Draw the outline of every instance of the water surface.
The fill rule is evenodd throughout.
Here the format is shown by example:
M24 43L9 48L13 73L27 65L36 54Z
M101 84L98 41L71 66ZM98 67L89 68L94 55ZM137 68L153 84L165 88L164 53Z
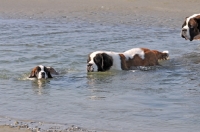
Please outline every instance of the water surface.
M64 125L71 124L91 130L102 131L122 132L143 131L178 131L183 132L199 130L200 114L199 102L200 98L199 80L200 52L199 41L190 42L180 38L180 28L160 26L152 26L136 24L103 24L79 20L67 21L52 19L32 20L34 19L5 19L1 18L0 21L0 87L0 114L1 118L0 123L4 124L5 120L9 119L22 120L29 120L39 122L55 123ZM161 63L164 65L153 70L143 71L139 70L131 71L117 71L101 73L93 73L87 74L86 69L87 56L90 52L98 50L107 50L121 52L136 47L144 47L161 51L168 50L170 53L170 60ZM52 79L44 81L32 81L27 79L32 68L40 64L54 67L60 74Z

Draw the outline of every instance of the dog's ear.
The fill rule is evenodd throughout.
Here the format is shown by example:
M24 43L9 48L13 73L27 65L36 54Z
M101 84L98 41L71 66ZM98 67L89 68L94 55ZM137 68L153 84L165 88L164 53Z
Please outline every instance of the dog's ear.
M105 71L110 69L113 64L113 60L112 57L105 53L98 53L100 54L96 54L95 58L94 56L94 61L98 67L98 71Z
M44 71L45 71L48 77L49 78L53 78L51 75L50 70L46 67L44 67Z
M200 31L200 15L196 16L194 19L197 23L198 25L197 26Z
M103 69L105 70L109 70L113 64L113 58L107 54L105 53L100 54L102 55L103 59Z
M46 67L50 73L55 75L59 75L59 74L54 68L50 67Z
M101 53L97 53L99 54L96 54L95 58L94 56L94 61L98 68L98 71L103 71L103 57Z
M200 15L199 15L195 17L194 16L194 20L196 20L198 24L200 21Z
M35 78L36 76L35 72L36 68L34 68L33 70L32 68L31 74L30 72L29 78Z

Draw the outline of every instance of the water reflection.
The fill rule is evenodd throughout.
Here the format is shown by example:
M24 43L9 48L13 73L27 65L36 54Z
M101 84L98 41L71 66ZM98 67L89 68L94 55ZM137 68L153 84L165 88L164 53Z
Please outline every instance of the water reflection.
M88 83L90 85L96 85L98 83L112 83L112 77L113 77L118 73L116 72L109 71L107 72L93 72L87 73Z
M38 80L33 80L31 84L32 84L33 91L37 94L39 95L46 94L47 94L47 90L44 89L50 87L48 86L50 82L50 80L46 80L44 79L40 80L36 79Z
M112 85L114 80L115 80L115 77L119 75L116 75L120 73L121 72L112 72L108 71L110 72L99 72L87 73L87 79L88 89L90 92L90 96L88 98L91 100L102 100L110 96L112 88L113 87L115 87L115 85Z

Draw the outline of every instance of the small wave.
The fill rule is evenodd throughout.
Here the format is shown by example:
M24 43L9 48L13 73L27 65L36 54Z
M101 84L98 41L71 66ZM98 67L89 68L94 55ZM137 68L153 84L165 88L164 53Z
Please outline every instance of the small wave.
M10 77L8 75L4 74L1 73L0 75L0 79L9 79Z
M155 70L156 68L156 66L140 66L136 68L139 68L137 69L144 71Z
M191 52L193 53L184 54L182 59L186 62L189 63L195 64L199 64L200 62L200 53L195 52Z
M20 75L21 76L17 78L18 81L22 81L29 80L28 76L29 78L29 73L24 73Z
M135 66L137 67L134 66L130 68L132 70L129 70L135 72L137 70L145 71L154 70L158 67L156 66Z
M6 79L11 79L12 75L12 73L10 71L6 70L1 70L0 73L0 79L5 79L8 80Z
M37 121L29 120L20 120L13 118L8 117L0 116L1 123L0 124L1 125L7 126L11 128L27 129L33 131L60 131L64 132L73 131L77 131L92 132L96 132L94 131L88 130L84 128L76 126L72 124L63 124L48 122Z
M94 100L101 100L106 98L107 97L99 96L89 96L89 99Z

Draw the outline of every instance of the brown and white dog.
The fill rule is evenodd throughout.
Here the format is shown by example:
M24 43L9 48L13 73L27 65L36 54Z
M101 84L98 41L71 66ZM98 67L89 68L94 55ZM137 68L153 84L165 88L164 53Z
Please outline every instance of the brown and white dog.
M159 65L158 60L165 60L168 58L169 54L169 52L167 51L160 52L156 50L152 50L145 48L134 48L132 49L131 49L122 53L113 52L109 51L95 51L88 55L87 66L87 70L88 72L101 71L107 71L112 69L117 70L130 70L134 67L141 66L152 66Z
M182 26L181 36L187 40L189 39L190 41L195 40L196 40L200 39L200 14L195 14L189 17L186 17L186 18Z
M33 68L29 77L30 78L43 79L52 78L52 74L58 75L58 74L54 68L50 67L46 67L42 65L38 65L40 66L35 66L37 67Z

